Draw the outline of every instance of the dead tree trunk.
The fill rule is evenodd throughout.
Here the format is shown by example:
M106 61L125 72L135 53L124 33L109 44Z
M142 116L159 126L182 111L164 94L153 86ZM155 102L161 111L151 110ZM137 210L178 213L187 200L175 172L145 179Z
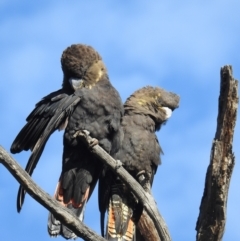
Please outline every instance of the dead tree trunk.
M200 213L196 224L197 236L197 241L218 241L222 240L226 221L226 213L227 201L229 186L235 160L232 150L232 144L235 125L236 121L238 102L238 81L234 80L232 73L232 66L224 66L221 70L221 80L217 124L217 128L211 151L211 157L206 176L205 187L200 207Z

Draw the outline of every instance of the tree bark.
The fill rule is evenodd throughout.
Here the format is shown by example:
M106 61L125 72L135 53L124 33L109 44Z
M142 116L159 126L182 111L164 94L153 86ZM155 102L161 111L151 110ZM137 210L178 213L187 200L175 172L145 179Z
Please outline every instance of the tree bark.
M200 212L196 226L197 234L196 241L221 241L223 236L226 220L226 214L228 193L230 181L233 170L235 159L232 149L233 134L236 121L238 102L238 81L233 78L231 66L224 66L221 70L221 80L217 124L217 128L211 151L210 163L207 170L205 182L205 187L200 207Z

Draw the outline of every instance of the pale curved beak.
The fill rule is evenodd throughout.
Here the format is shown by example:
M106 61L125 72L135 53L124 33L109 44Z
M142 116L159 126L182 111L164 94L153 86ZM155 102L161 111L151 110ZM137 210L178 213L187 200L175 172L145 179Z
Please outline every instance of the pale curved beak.
M172 114L172 110L170 108L166 107L162 107L162 108L165 112L166 113L165 120L169 119L170 118Z
M85 85L83 85L84 83L85 82L81 79L71 78L70 77L69 82L74 90L81 88Z

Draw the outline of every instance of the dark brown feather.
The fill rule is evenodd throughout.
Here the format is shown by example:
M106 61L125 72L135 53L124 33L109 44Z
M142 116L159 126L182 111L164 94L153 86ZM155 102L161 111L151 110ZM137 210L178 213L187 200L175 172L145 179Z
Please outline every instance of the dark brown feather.
M102 169L102 164L89 150L79 138L74 137L75 133L80 130L88 130L91 136L98 139L101 146L110 154L114 154L118 149L120 145L120 135L119 133L120 121L123 114L123 108L119 94L111 84L108 77L106 68L100 56L92 47L86 45L78 44L69 47L63 52L61 60L62 68L64 75L62 89L49 95L39 102L27 119L27 123L17 136L12 145L11 151L14 153L26 150L31 149L32 153L26 167L26 171L31 175L44 149L46 143L50 135L57 129L66 127L63 140L64 145L62 165L62 171L56 191L55 196L60 203L66 206L70 209L82 220L85 205L91 194L96 184ZM62 235L66 238L76 238L75 234L69 230L50 214L48 222L48 231L51 236ZM20 185L17 202L18 211L20 211L24 200L25 192ZM73 85L72 79L82 84Z
M156 88L148 86L133 93L127 100L124 105L124 116L121 123L121 129L123 136L120 149L113 157L118 160L121 160L126 170L142 185L145 190L150 192L154 176L157 170L158 165L161 163L160 156L162 151L155 132L160 129L161 125L167 121L168 117L166 112L166 108L172 111L179 106L179 96L173 93L169 92L157 87ZM119 213L114 212L115 230L113 233L112 224L108 223L106 234L109 240L115 240L115 236L122 237L122 240L127 240L126 235L123 230L119 231L119 227L124 227L138 221L143 207L134 197L134 196L117 177L109 170L105 170L102 175L99 182L99 207L101 215L101 229L103 233L104 214L109 205L114 208L114 203L118 203L118 210L123 210L125 205L128 205L128 209L125 209L125 214L123 214L123 211ZM124 223L120 221L122 216L127 215L126 210L128 210L128 214L130 218L128 224ZM122 191L117 193L117 200L116 195L114 191L117 182ZM126 200L121 204L121 200Z

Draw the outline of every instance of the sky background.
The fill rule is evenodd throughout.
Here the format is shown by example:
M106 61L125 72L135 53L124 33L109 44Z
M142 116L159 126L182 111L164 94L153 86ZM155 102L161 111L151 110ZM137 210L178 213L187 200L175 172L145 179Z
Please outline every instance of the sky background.
M166 125L162 127L158 135L163 150L162 163L155 177L153 192L159 208L168 226L173 241L195 240L195 226L199 211L199 207L203 191L206 171L210 158L210 150L216 129L220 78L220 67L230 63L233 67L234 77L240 80L240 56L239 52L240 34L240 0L221 1L160 1L52 1L0 0L0 107L1 111L0 126L0 145L9 150L12 142L25 123L25 119L40 99L49 93L60 88L63 76L60 65L60 59L63 49L74 43L83 43L93 46L101 55L107 67L111 81L120 93L123 101L137 89L147 85L158 86L181 95L180 108L176 110ZM1 164L0 167L0 239L7 241L25 240L46 241L50 240L47 231L47 219L48 211L27 195L21 214L16 212L16 197L19 184ZM53 195L61 168L62 142L62 132L56 132L51 137L33 175L33 180L48 193ZM235 130L233 149L236 157L236 162L230 186L227 214L227 220L224 241L240 240L239 216L240 212L240 148L240 133L238 120ZM85 223L100 233L96 191L88 204L85 216ZM30 152L24 152L14 156L21 165L25 168ZM59 236L56 240L65 240Z

